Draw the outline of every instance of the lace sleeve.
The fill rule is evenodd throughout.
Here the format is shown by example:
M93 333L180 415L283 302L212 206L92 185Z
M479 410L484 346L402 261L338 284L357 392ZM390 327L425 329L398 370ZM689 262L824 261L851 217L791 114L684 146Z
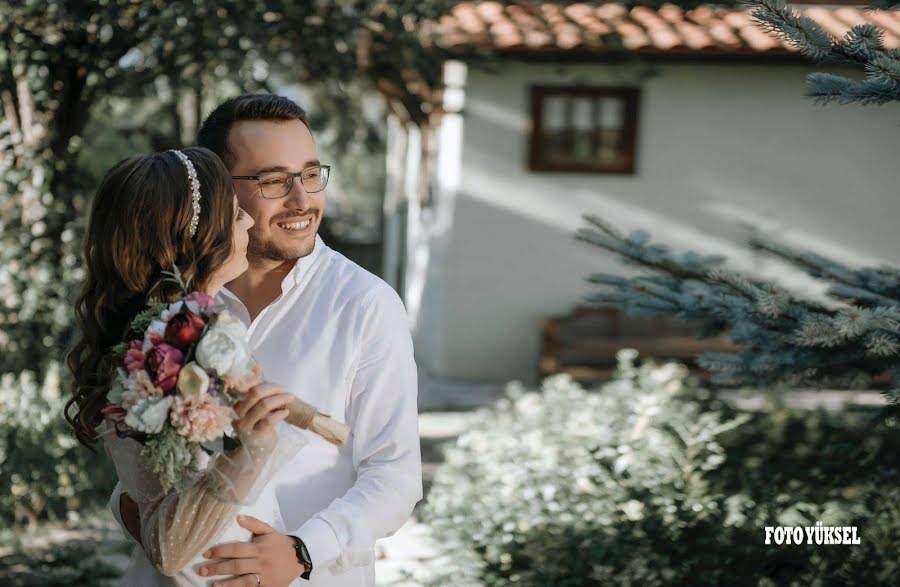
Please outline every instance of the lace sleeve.
M289 442L280 441L275 451L253 451L243 446L228 453L221 453L208 460L203 472L189 488L179 493L174 491L164 492L158 479L141 455L142 445L132 438L120 438L112 431L103 434L104 445L113 461L123 488L139 505L142 544L149 560L165 575L174 576L204 550L235 518L242 504L252 501L274 472L287 458L287 454L300 448L300 437L287 432Z

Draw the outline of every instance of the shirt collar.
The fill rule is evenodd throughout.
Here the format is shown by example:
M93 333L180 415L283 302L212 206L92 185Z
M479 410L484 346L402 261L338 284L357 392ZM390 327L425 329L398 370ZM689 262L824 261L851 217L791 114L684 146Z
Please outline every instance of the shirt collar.
M282 282L282 292L287 288L296 286L323 253L327 247L317 232L315 239L313 251L308 255L297 260L293 268Z
M298 259L291 271L284 277L281 284L283 292L297 285L306 273L323 253L328 247L317 233L316 235L314 247L312 252L308 255ZM237 297L225 287L220 289L219 294L232 299L239 301Z

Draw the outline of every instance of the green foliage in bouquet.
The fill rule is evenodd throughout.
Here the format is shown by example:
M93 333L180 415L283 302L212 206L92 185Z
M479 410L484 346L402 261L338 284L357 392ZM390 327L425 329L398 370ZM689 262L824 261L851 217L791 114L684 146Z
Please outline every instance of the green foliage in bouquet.
M494 408L481 412L473 426L446 454L447 462L438 472L422 518L431 526L443 552L428 567L437 573L420 579L432 585L745 585L830 584L882 584L896 576L897 508L885 487L896 486L897 470L888 458L900 447L892 434L859 430L852 414L803 416L784 412L754 415L736 414L698 388L679 364L634 366L635 352L621 351L616 379L589 393L564 376L547 379L538 394L514 385ZM862 546L764 545L764 526L814 525L818 520L825 525L857 525L863 540Z
M174 488L178 491L183 491L195 478L184 474L184 470L197 470L200 466L199 454L185 437L178 434L171 427L165 427L160 435L150 439L142 453L147 459L149 468L159 476L161 486L165 488Z

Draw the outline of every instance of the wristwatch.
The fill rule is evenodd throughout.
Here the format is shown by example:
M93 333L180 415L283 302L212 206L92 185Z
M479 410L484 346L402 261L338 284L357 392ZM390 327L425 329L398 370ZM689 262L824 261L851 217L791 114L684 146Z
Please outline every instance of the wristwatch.
M307 548L303 541L298 537L293 535L289 535L294 541L295 554L299 563L305 567L305 572L299 577L308 581L313 567L312 562Z

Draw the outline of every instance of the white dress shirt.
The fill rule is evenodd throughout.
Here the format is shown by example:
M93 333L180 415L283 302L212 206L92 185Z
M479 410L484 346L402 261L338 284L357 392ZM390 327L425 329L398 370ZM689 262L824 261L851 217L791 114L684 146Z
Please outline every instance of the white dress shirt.
M313 253L299 260L281 284L282 293L251 322L248 311L236 296L223 289L218 298L248 326L251 351L262 367L265 380L278 384L326 414L348 424L352 434L341 450L309 432L309 442L272 480L287 532L299 536L307 546L314 567L308 586L349 587L374 586L374 541L394 534L407 520L422 495L421 460L418 430L416 369L408 320L401 299L389 285L330 248L317 235Z

